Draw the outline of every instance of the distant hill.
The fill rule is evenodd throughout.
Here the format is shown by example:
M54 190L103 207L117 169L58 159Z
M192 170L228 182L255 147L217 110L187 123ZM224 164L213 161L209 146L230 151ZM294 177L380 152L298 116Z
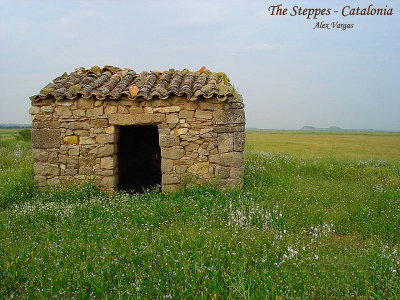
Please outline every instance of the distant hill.
M31 128L31 125L29 124L0 124L0 128L13 129L18 129Z

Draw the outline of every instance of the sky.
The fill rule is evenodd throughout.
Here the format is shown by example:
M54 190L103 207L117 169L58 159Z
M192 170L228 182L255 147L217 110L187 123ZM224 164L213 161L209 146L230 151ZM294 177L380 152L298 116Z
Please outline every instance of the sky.
M80 66L86 67L112 65L137 71L171 68L197 70L204 66L212 71L225 72L244 99L248 127L272 129L298 129L306 125L318 127L336 126L355 129L400 130L400 1L379 0L372 2L363 0L307 1L244 0L160 1L103 1L99 0L75 1L0 1L0 123L30 123L29 109L30 105L29 96L36 94L53 79ZM329 8L340 11L345 5L365 7L372 3L377 7L393 7L394 16L347 16L335 15L320 17L316 20L308 20L303 16L272 16L267 12L268 7L280 3L290 9L295 5L307 8ZM347 23L354 23L354 29L313 29L317 21Z

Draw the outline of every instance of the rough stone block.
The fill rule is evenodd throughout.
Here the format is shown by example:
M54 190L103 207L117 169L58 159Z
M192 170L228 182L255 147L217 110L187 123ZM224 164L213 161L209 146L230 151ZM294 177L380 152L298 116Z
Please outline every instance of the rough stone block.
M114 144L108 144L97 148L95 151L96 156L99 157L103 157L107 156L112 155L116 152Z
M79 118L85 117L86 115L86 111L82 109L77 109L72 111L74 117Z
M208 173L209 169L209 162L207 161L208 162L204 162L198 163L193 165L188 168L188 172L194 174L204 174Z
M33 148L40 149L53 148L57 148L59 147L61 143L61 139L60 130L56 129L36 129L32 130L32 144Z
M82 145L91 145L95 144L95 139L91 137L80 137L79 142Z
M106 115L107 114L113 114L117 113L117 106L113 105L110 105L110 104L106 106L104 111Z
M47 162L48 158L48 152L47 150L37 149L33 149L32 152L33 157L34 161L39 162Z
M161 170L164 174L165 173L172 171L173 167L173 160L164 158L161 161Z
M243 125L237 125L233 126L220 126L214 127L214 132L219 133L236 132L244 132L245 130L245 126Z
M159 107L153 108L153 112L155 113L159 112L160 113L171 113L178 112L182 109L178 106L169 106L167 107Z
M64 144L78 144L79 142L79 137L75 135L70 135L72 136L66 136L64 139Z
M162 184L164 185L175 184L180 183L180 180L178 176L170 174L163 174L162 177Z
M186 103L187 101L186 97L178 96L172 96L171 94L170 98L171 100L171 105L178 105Z
M144 113L151 114L153 113L153 108L151 107L144 107L143 109Z
M97 135L96 136L96 142L99 144L107 144L114 143L115 139L115 136L112 134L99 134Z
M78 101L78 108L81 109L90 109L94 107L94 99L88 98L79 98Z
M74 100L64 99L62 100L56 100L55 103L57 106L64 106L74 108L76 108L76 103L75 105L76 101Z
M192 119L194 116L194 111L187 110L183 110L179 112L179 118L186 119Z
M48 159L48 163L54 164L58 164L59 160L58 162L58 152L54 151L50 151L52 152L49 152Z
M110 115L109 116L109 120L110 124L115 125L130 125L151 124L157 124L163 122L165 119L165 115L161 114L140 114L136 115L124 114L112 114Z
M60 171L59 165L46 163L40 162L35 162L34 165L34 171L35 175L40 176L58 176Z
M243 164L243 153L241 152L231 152L227 153L213 155L210 155L209 158L210 162L216 163L222 165L222 166L226 166L241 167Z
M96 120L92 120L92 123L91 121L93 127L96 128L103 128L109 126L109 123L107 119L94 119Z
M237 151L244 151L245 147L245 132L235 132L234 135L234 150Z
M87 130L90 129L90 124L86 122L70 122L69 124L69 128L73 130L79 129L83 129Z
M35 174L34 179L34 180L37 186L41 186L42 187L46 185L46 176L36 176Z
M54 177L47 180L47 185L55 187L55 186L59 186L61 185L61 181L60 181L59 177Z
M99 100L95 100L94 104L94 108L95 107L103 106L104 102L105 101Z
M60 123L57 121L52 121L50 122L49 123L49 128L52 129L60 129Z
M186 134L188 132L188 128L180 128L178 129L174 129L175 136L176 135L178 136Z
M81 157L79 160L79 164L82 168L84 166L87 167L93 167L97 162L95 157L91 156L87 157ZM68 159L67 160L68 162Z
M133 107L135 108L129 108L129 113L132 114L139 114L143 113L143 108L137 107Z
M198 107L198 101L185 101L184 105L184 109L187 110L191 110L193 111L197 109Z
M239 103L238 101L238 103L234 102L235 103L230 103L230 108L236 109L240 109L244 108L244 104L243 103Z
M32 129L48 129L50 125L50 122L46 121L42 122L32 122Z
M206 100L202 101L199 101L199 108L202 110L217 110L221 108L221 106L220 105L215 103L211 103Z
M213 115L212 111L206 111L200 110L196 110L195 113L195 118L201 119L205 119L209 120L212 119Z
M217 139L218 145L218 149L219 153L223 153L230 152L233 150L233 134L231 133L222 133L218 135Z
M54 111L54 107L52 106L45 106L41 107L41 112L45 114L52 114Z
M169 135L171 131L169 130L171 129L165 128L159 128L158 131L160 136L165 135Z
M242 103L243 101L242 95L238 94L234 96L228 96L228 103Z
M240 167L238 168L232 167L230 170L230 177L235 179L239 179L242 178L243 173L244 169L244 167Z
M105 129L105 133L109 134L113 134L115 131L115 126L110 126L106 128Z
M117 161L115 157L105 157L101 158L101 168L104 169L114 169L116 166Z
M100 186L106 189L110 189L115 187L117 184L118 183L117 178L116 176L106 176L108 177L103 177L101 181L100 182Z
M180 140L178 136L170 135L160 135L159 138L159 143L160 147L166 147L177 146L180 144Z
M243 109L230 109L226 110L219 110L214 112L214 117L216 120L216 124L244 124L245 122L245 113Z
M149 104L153 107L164 107L171 106L172 103L170 99L153 99L155 100L146 101L146 104L149 105Z
M72 169L78 168L79 164L79 162L78 158L76 158L68 157L66 161L67 168Z
M128 108L122 105L118 105L118 113L125 114L129 113L129 112Z
M230 169L229 167L217 166L216 165L215 172L215 177L220 179L227 178L230 176Z
M70 134L75 133L75 135L77 135L81 137L88 137L90 134L90 132L86 130L75 130Z
M90 117L98 117L104 114L104 108L102 107L97 107L95 108L87 109L87 116Z
M80 150L79 146L72 146L72 148L68 150L68 155L71 156L78 156L80 151Z
M179 119L178 114L174 113L172 114L167 114L166 117L166 122L169 123L178 123L179 121Z
M40 111L40 107L38 106L31 106L29 110L29 112L31 115L35 115L39 113Z
M113 170L109 170L99 169L95 171L96 176L97 175L106 176L111 176L115 174L115 171Z
M70 108L69 107L61 106L57 106L55 109L56 114L59 116L64 116L62 117L68 116L72 116L72 112Z
M194 142L189 142L189 143L186 147L185 145L185 150L186 152L190 152L195 150L199 148L199 144L198 144Z
M173 148L161 148L161 156L164 158L175 159L179 159L183 157L185 153L185 150L183 149L177 148L179 149Z
M66 169L65 172L66 175L73 176L78 174L78 170L76 169Z

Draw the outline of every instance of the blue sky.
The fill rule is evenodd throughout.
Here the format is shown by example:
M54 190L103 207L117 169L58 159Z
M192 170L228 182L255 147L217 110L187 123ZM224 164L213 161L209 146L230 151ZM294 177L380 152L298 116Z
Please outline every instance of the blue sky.
M197 70L204 65L212 71L224 71L243 96L246 105L247 123L249 127L295 129L308 125L319 127L338 126L345 128L368 128L386 130L400 130L400 37L399 1L380 1L371 2L363 0L343 1L289 1L227 0L175 1L0 1L0 123L29 123L29 97L37 92L54 78L79 66L85 67L111 65L131 68L137 71L154 69L185 68ZM286 7L299 6L339 9L346 5L366 7L371 3L376 7L394 7L394 16L345 17L334 15L307 21L306 17L270 16L267 12L268 6L283 2ZM313 30L316 21L354 23L354 28L346 30Z

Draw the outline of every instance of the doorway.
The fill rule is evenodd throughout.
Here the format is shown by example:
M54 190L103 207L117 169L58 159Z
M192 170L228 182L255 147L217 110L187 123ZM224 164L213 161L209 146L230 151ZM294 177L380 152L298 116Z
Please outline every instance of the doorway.
M161 185L161 150L159 144L158 125L142 125L140 126L119 126L118 154L118 172L119 178L118 189L134 193L142 193L146 190Z

